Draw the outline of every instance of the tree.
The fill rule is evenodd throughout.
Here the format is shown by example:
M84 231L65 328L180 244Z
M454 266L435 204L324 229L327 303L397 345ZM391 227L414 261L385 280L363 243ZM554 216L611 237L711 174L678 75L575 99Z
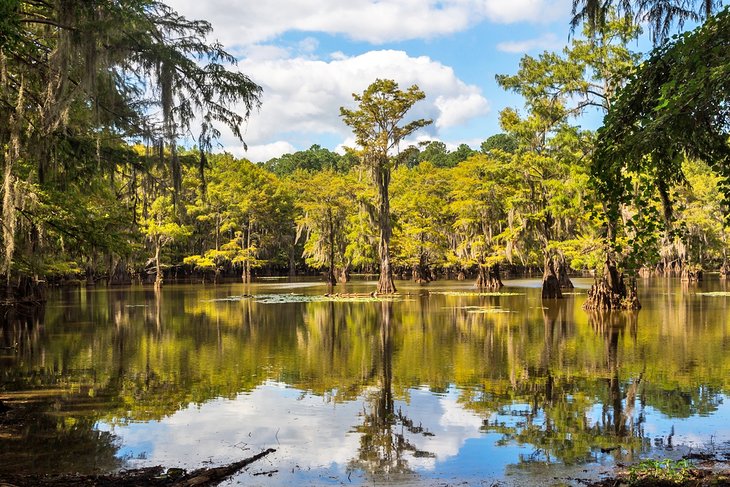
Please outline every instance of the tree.
M160 288L163 282L163 277L161 261L161 252L163 248L172 242L190 235L190 230L177 222L172 202L171 196L160 196L151 205L149 218L142 221L142 231L154 248L154 255L153 260L155 264L156 279L155 280L155 287Z
M280 249L293 242L294 227L293 204L287 188L271 173L245 159L235 159L229 155L214 157L208 176L209 182L206 203L193 208L198 221L213 223L213 241L207 241L201 255L188 256L188 262L202 269L228 265L240 267L243 283L251 282L253 269L272 261Z
M318 268L324 267L327 273L326 280L329 285L334 285L337 281L335 269L338 265L344 270L344 255L346 247L345 232L348 214L352 204L350 189L344 176L331 170L326 170L309 175L298 175L295 185L300 196L298 203L300 215L297 219L297 236L305 235L304 253L308 264Z
M343 156L315 144L305 151L300 151L290 154L285 154L278 158L271 159L265 163L265 167L275 174L280 177L292 174L298 169L312 172L321 171L327 169L342 172L346 172L352 167L352 162L347 155Z
M526 55L521 59L519 72L514 76L500 75L496 79L503 88L512 90L523 95L528 112L523 118L513 109L505 109L500 114L500 122L503 128L516 139L518 146L518 168L523 168L524 185L529 194L524 199L523 214L543 253L544 270L543 297L561 297L560 286L573 287L567 276L565 257L558 242L574 236L563 230L572 228L561 224L556 214L567 215L571 213L565 204L574 201L571 190L587 191L567 185L569 175L575 173L574 166L582 164L590 150L590 137L570 125L570 120L591 108L604 112L609 109L617 91L638 59L638 55L628 49L625 44L641 32L634 24L609 17L594 31L584 30L584 39L575 39L561 54L546 52L535 58ZM611 251L607 250L610 266L614 266Z
M674 22L680 30L686 21L699 22L706 20L723 4L722 0L573 0L571 25L574 29L583 22L593 32L604 25L615 8L627 23L648 23L652 30L652 37L655 43L659 43L667 39Z
M393 174L393 211L395 223L393 248L396 264L411 268L413 280L419 283L426 283L433 280L432 266L444 262L448 247L448 241L450 216L448 212L448 206L450 185L447 170L437 168L429 162L424 162L413 168L399 167Z
M518 147L518 141L514 136L506 133L498 133L500 134L495 134L487 138L480 146L480 151L488 156L491 150L500 150L507 153L513 153L517 151Z
M445 143L438 141L429 141L420 153L418 157L419 162L427 161L437 167L449 167L450 164L448 151Z
M227 67L236 60L217 43L209 43L210 23L187 20L159 1L151 0L41 2L13 0L2 2L0 49L0 162L2 166L4 275L9 284L13 275L21 279L28 276L26 270L13 264L38 254L56 252L67 238L84 239L88 234L75 227L52 221L37 203L43 201L63 212L74 212L63 197L76 180L105 179L118 198L134 207L129 210L136 222L138 174L152 170L151 149L142 157L126 144L130 140L144 140L157 153L161 169L143 190L144 206L165 192L175 200L181 189L181 161L176 140L183 131L194 136L199 149L198 165L202 177L207 153L224 125L242 142L241 124L258 105L262 89L245 75ZM20 201L26 201L25 214L18 211ZM41 282L44 276L31 273L30 278ZM103 251L112 252L114 248L102 247ZM117 184L121 176L127 184Z
M390 240L392 232L390 214L389 189L394 152L398 150L400 142L415 131L431 123L431 120L419 119L400 125L410 108L418 101L425 98L425 94L414 84L405 91L400 90L396 81L377 79L361 95L353 94L353 98L358 102L358 109L353 110L340 107L340 114L346 124L352 128L358 144L361 148L361 162L370 172L377 191L377 216L379 236L378 251L380 262L380 276L376 292L386 294L395 293L390 258Z
M730 174L730 95L730 57L727 46L730 41L730 8L726 8L694 31L683 35L654 50L648 60L639 67L624 88L604 120L604 125L598 132L598 140L591 171L597 190L607 201L611 237L615 239L618 227L622 224L621 207L636 197L636 181L642 181L644 202L661 201L664 218L642 219L634 218L631 223L635 234L634 240L645 240L663 224L665 228L664 247L668 246L674 238L670 235L674 215L673 188L686 183L685 158L705 161L711 170L720 177L719 185L725 204L730 203L730 186L727 181ZM639 254L635 260L642 260Z
M452 252L463 269L477 265L478 272L476 286L480 289L497 289L502 286L499 265L505 258L508 208L515 182L512 173L503 158L493 157L478 154L453 168L450 173L451 181L450 209L454 216L453 227Z
M614 107L610 110L598 135L597 147L592 172L602 193L610 198L614 206L625 198L628 189L625 171L648 173L658 188L667 213L672 212L668 193L670 186L685 181L681 165L685 155L705 161L721 176L730 177L730 146L728 142L730 113L730 54L727 48L730 37L730 8L727 8L693 32L687 33L655 50L647 61L640 66L622 91ZM726 201L730 201L730 186L723 184Z

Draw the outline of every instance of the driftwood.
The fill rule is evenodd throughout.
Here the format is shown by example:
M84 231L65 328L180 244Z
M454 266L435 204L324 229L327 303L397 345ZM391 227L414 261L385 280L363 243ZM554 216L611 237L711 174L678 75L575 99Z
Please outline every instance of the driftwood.
M57 487L96 486L125 487L150 486L155 487L201 487L214 486L223 482L240 470L277 450L270 448L243 460L219 467L207 468L201 468L188 473L184 469L172 468L166 470L160 466L124 471L112 474L100 475L60 475L56 476L44 475L12 475L0 477L0 486L7 487L42 486Z

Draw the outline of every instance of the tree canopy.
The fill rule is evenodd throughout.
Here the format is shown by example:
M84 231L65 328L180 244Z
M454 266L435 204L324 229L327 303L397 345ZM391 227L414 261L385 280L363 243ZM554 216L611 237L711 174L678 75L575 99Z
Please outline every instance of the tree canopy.
M730 190L727 179L730 174L730 40L730 9L726 8L694 31L683 34L655 50L647 60L640 65L621 92L599 131L592 172L601 192L614 203L614 213L618 211L617 204L626 201L632 187L629 172L645 174L651 183L658 188L668 214L670 209L669 193L672 186L686 181L681 165L685 157L706 161L710 167L724 178L721 182L726 201L730 201Z

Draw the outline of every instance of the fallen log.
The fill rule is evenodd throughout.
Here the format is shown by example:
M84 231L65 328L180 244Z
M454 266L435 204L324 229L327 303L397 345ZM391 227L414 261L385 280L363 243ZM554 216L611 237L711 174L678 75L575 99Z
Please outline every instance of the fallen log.
M102 486L117 487L135 487L140 486L163 487L206 487L218 485L245 467L276 451L270 448L253 456L224 466L208 468L201 468L188 473L184 469L175 468L165 469L159 466L123 471L111 474L97 475L79 475L75 474L53 475L22 475L18 474L0 476L0 486L5 487L45 486L50 487Z

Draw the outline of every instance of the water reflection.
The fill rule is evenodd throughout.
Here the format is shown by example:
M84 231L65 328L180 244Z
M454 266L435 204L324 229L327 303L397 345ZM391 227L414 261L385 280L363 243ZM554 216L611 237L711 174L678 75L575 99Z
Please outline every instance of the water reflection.
M474 295L464 283L432 283L430 295L404 284L403 289L414 294L393 302L308 302L300 295L272 304L241 295L273 292L321 295L326 288L308 285L170 286L157 293L147 288L63 291L38 317L8 320L0 336L1 400L16 407L12 417L0 420L0 472L33 468L40 471L89 471L113 469L122 464L200 466L203 461L230 462L260 447L280 448L272 462L281 472L266 482L281 483L303 479L317 483L331 477L362 482L432 476L501 478L508 471L544 462L566 465L634 459L654 448L730 440L728 405L723 403L730 385L730 326L727 319L728 297L684 293L670 281L660 281L646 288L640 313L587 314L580 309L581 297L543 303L536 288L514 286L501 295ZM720 283L705 282L701 291L719 290ZM488 467L476 458L496 458Z

